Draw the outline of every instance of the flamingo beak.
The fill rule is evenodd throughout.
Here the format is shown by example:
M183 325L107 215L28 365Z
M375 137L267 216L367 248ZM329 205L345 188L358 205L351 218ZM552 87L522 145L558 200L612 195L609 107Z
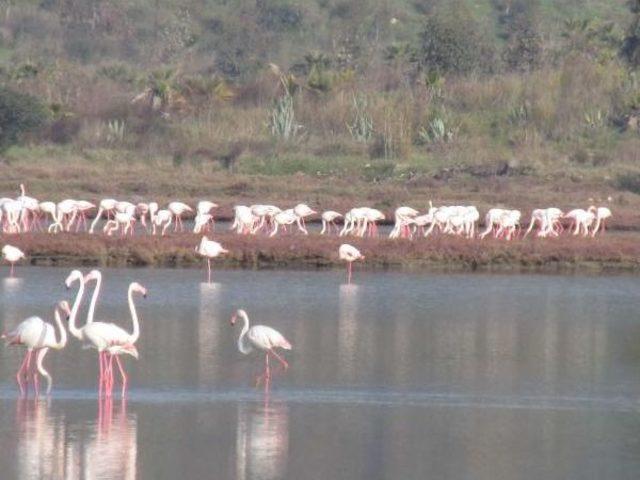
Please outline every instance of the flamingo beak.
M237 316L235 313L231 318L230 320L230 324L233 325L234 325L236 320Z

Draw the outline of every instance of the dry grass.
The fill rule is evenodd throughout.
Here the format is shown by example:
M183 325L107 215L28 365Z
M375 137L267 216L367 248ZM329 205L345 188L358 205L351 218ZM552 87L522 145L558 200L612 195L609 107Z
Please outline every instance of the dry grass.
M640 270L640 235L635 234L611 234L595 239L564 237L553 239L529 239L522 241L470 240L440 236L415 241L380 239L347 239L366 255L366 268L417 268L535 270L592 269ZM0 241L18 246L27 253L29 263L39 265L159 266L200 266L205 262L194 251L200 237L189 234L181 234L164 237L139 236L123 239L100 236L65 234L55 235L30 234L21 236L4 236ZM295 267L304 268L334 267L341 264L337 256L338 247L346 239L334 237L306 236L294 234L270 238L262 236L240 236L226 232L214 235L231 253L214 261L217 266L251 268Z

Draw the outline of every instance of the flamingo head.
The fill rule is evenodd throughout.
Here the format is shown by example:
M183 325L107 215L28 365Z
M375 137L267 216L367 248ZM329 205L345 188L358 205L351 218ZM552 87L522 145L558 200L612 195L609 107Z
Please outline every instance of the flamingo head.
M71 309L69 304L68 301L64 300L59 302L57 307L66 315L66 319L69 320L71 313Z
M93 280L97 280L97 279L101 278L101 272L98 270L94 269L85 276L84 277L84 283L87 283Z
M73 283L74 281L78 280L83 281L84 278L82 273L78 270L73 270L69 275L65 281L66 288L69 289Z
M130 286L130 290L134 292L137 292L142 294L143 298L147 298L147 289L143 286L137 282L133 282Z
M230 322L231 325L234 325L238 317L244 318L248 318L246 311L243 309L238 309L232 316Z

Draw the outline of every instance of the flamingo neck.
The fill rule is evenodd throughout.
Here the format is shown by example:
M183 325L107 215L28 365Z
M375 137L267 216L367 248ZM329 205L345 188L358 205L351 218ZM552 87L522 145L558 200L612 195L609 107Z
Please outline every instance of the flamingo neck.
M249 329L249 321L248 317L245 312L238 315L241 317L244 323L243 327L240 334L238 341L238 348L240 352L244 354L248 354L252 351L251 347L246 345L245 340L246 335Z
M137 313L133 299L133 284L129 286L128 295L128 301L132 320L133 326L133 331L131 335L129 340L131 344L135 343L139 337L140 334L139 321Z
M40 374L46 379L47 383L46 394L49 395L51 391L52 385L52 380L51 376L48 372L43 366L43 360L45 355L48 350L48 347L38 351L36 362L37 369Z
M76 298L73 305L69 320L69 332L75 337L82 340L83 335L81 330L77 328L76 323L75 323L80 304L84 291L84 282L82 278L78 278L80 285Z
M57 350L61 349L65 347L67 342L67 335L66 330L63 325L60 316L59 308L56 307L54 314L56 324L60 332L60 338L59 342L57 342L51 347Z
M91 301L90 306L88 311L86 325L93 323L95 308L101 287L102 277L100 273L97 277L96 285L93 292Z

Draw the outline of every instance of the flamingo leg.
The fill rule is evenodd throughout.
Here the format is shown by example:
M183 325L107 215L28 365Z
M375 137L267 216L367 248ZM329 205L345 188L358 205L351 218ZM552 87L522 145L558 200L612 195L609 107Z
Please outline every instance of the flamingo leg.
M119 356L116 356L116 362L120 372L122 381L122 398L124 399L126 392L127 382L128 378L122 365Z
M25 391L23 382L22 378L23 372L27 367L31 353L29 349L25 354L25 356L21 365L17 372L16 377L17 382L20 390L21 397L25 395Z
M109 357L107 367L107 397L112 397L113 386L114 382L113 371L113 355L109 355Z
M207 258L208 277L208 283L211 283L211 271L210 258Z
M348 282L349 286L351 284L352 272L352 262L348 262L348 267L347 265L348 273Z
M35 367L34 370L32 374L33 378L34 390L36 399L38 396L39 398L39 378L38 374L35 370Z
M285 371L287 370L289 366L285 359L277 353L272 349L266 351L269 353L273 355L282 365ZM267 364L268 366L268 362L267 360Z
M10 275L10 277L13 277L14 273L14 262L11 262Z

